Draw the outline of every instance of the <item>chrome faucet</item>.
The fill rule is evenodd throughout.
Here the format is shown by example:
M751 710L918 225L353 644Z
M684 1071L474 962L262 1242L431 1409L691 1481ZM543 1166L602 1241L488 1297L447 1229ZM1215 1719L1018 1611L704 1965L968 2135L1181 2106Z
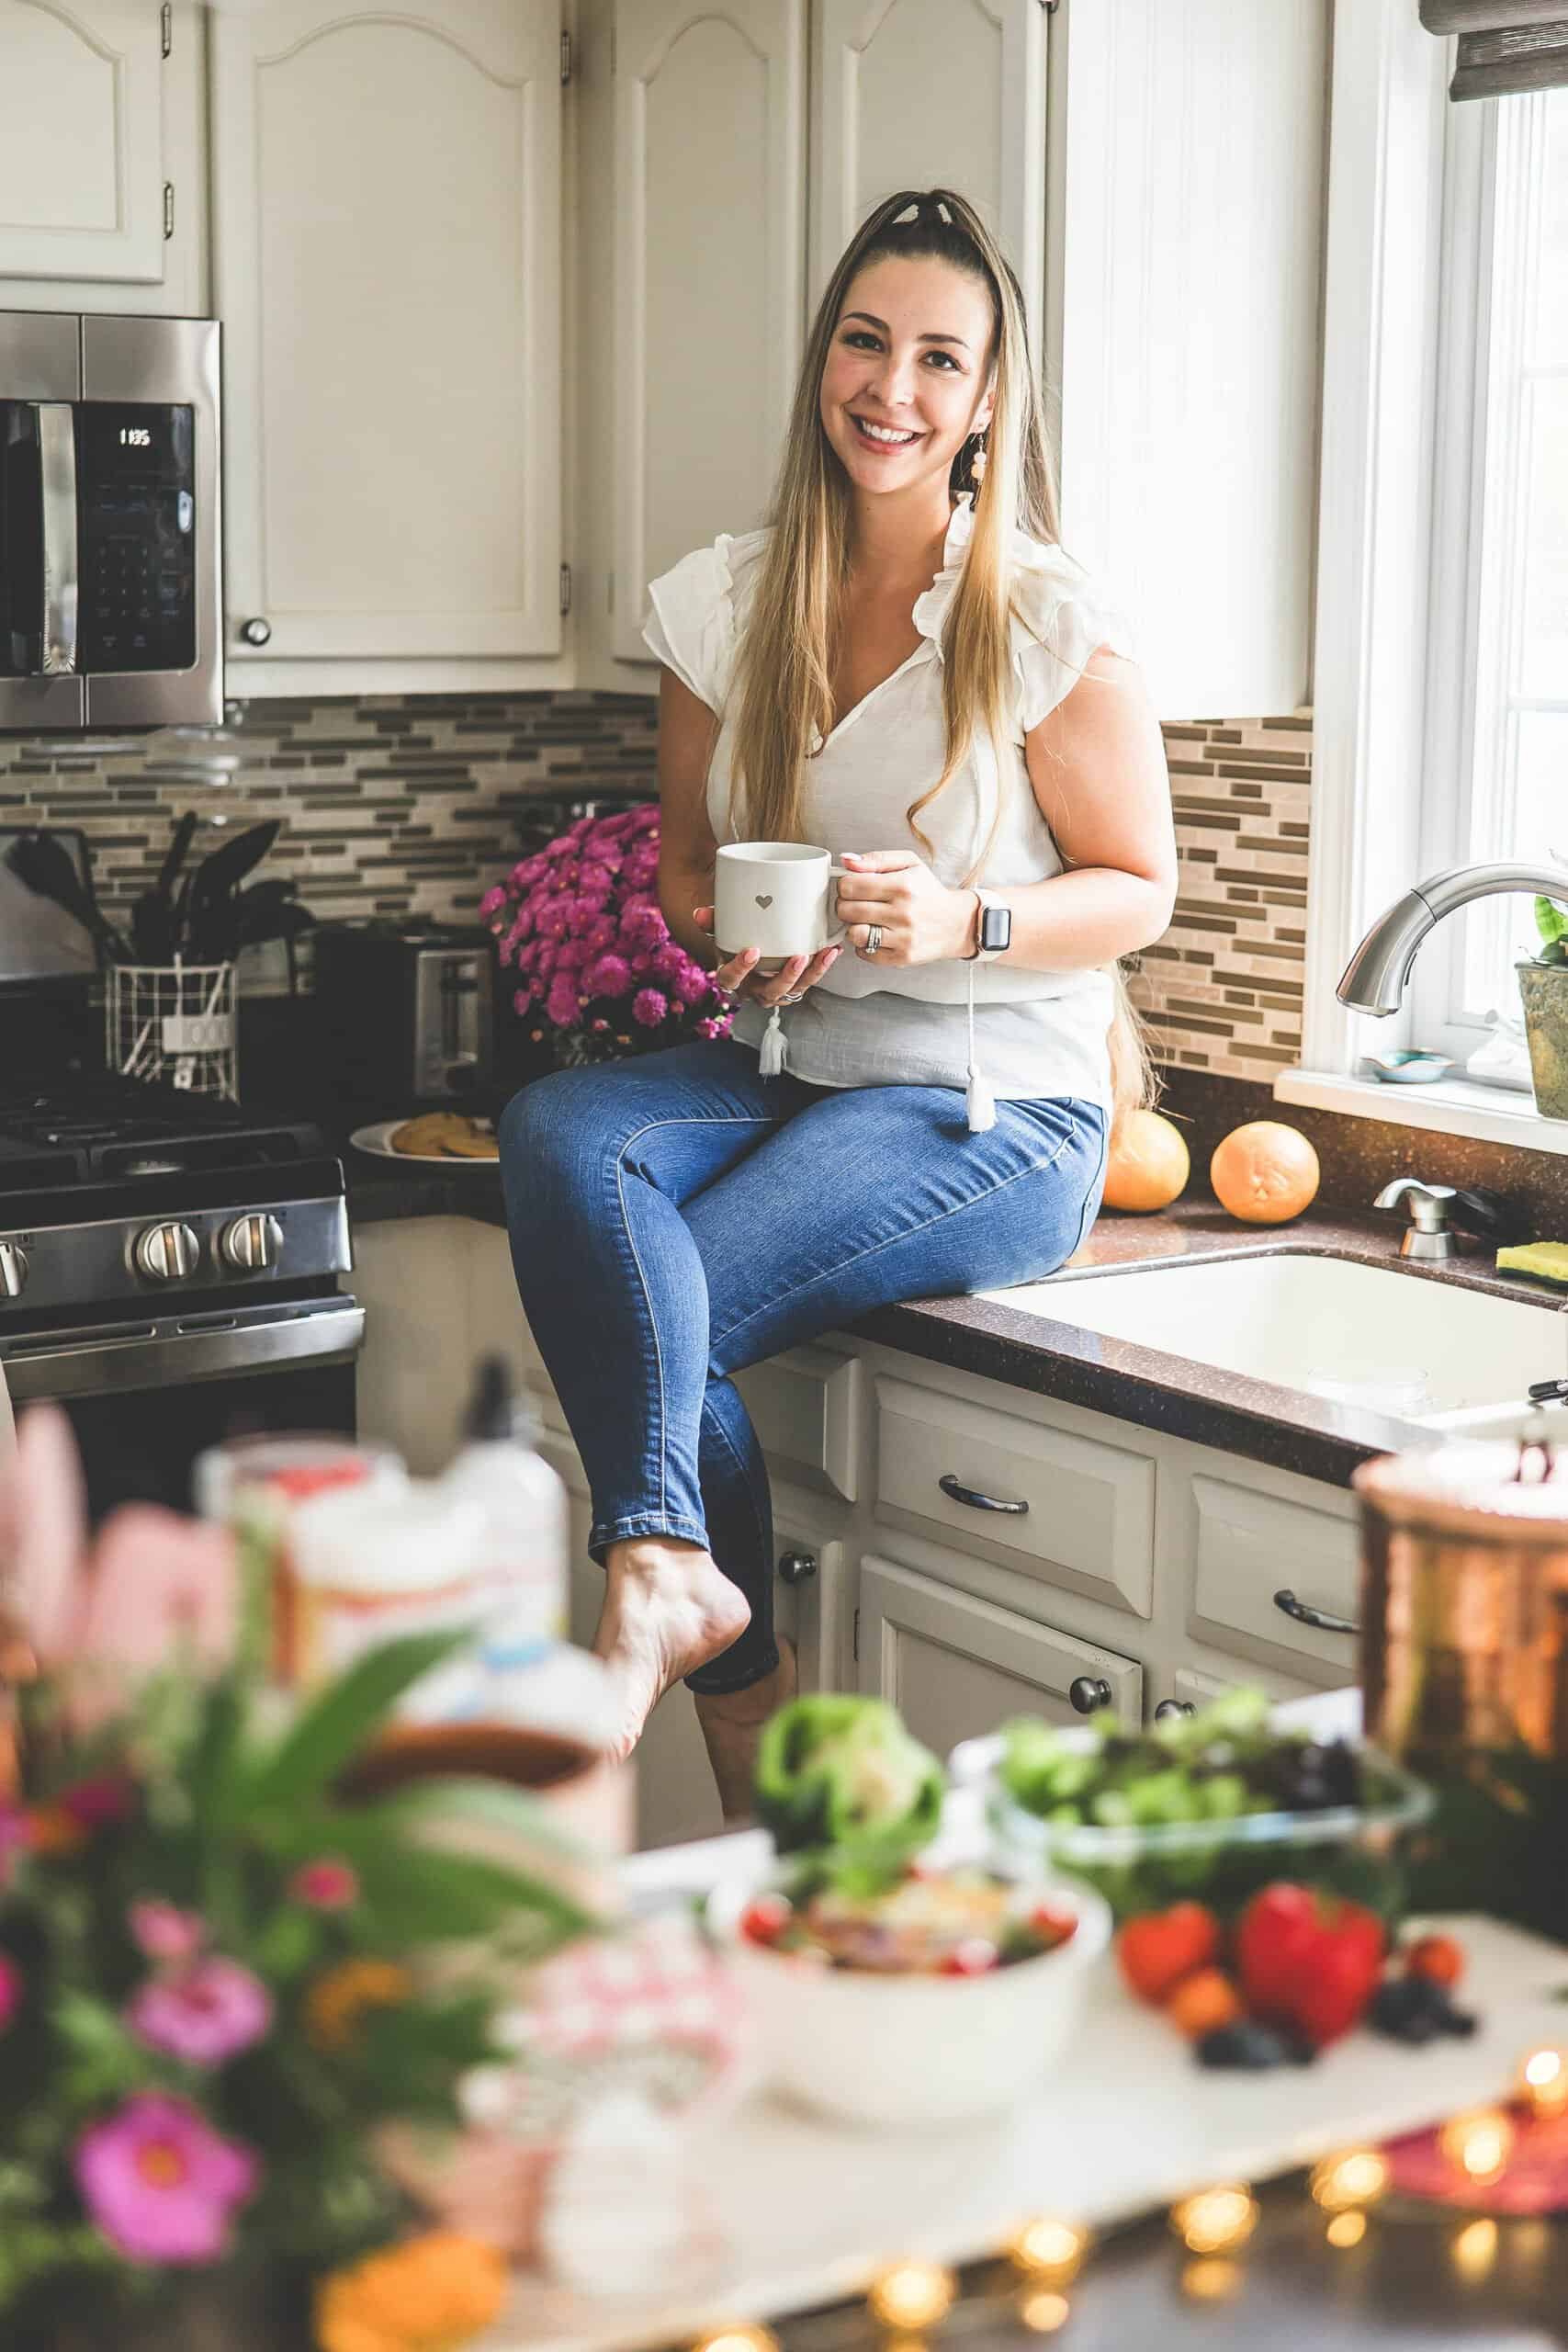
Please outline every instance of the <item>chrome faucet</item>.
M1522 863L1484 862L1444 871L1409 890L1377 919L1356 949L1336 990L1340 1001L1352 1010L1382 1017L1398 1011L1416 950L1438 921L1475 899L1502 893L1521 892L1545 897L1568 907L1568 871Z

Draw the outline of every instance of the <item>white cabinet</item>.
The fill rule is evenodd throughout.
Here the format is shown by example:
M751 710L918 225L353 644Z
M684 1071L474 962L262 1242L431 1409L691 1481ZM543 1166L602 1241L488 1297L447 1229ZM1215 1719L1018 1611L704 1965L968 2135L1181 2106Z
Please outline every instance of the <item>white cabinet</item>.
M858 1493L863 1374L859 1359L829 1347L803 1346L737 1374L735 1380L770 1464L818 1489L853 1502Z
M215 291L225 323L227 606L231 685L250 693L374 683L374 662L386 662L400 686L446 684L439 665L553 655L560 646L560 89L558 0L453 0L390 11L360 0L263 0L214 17L210 32Z
M959 1741L993 1731L1008 1717L1024 1713L1066 1724L1083 1719L1069 1695L1075 1683L1102 1685L1121 1718L1135 1724L1142 1716L1142 1669L1134 1660L1055 1630L871 1554L860 1565L859 1687L896 1704L914 1736L943 1758Z
M873 208L901 188L950 187L972 200L1002 242L1021 284L1037 354L1040 348L1045 224L1047 14L1044 0L819 0L813 15L809 303L817 303L851 237Z
M607 163L614 187L613 354L615 407L613 449L584 447L588 467L614 466L614 653L647 663L640 630L647 583L695 546L761 523L782 440L800 349L804 229L804 0L732 0L720 11L702 0L617 0L615 7L613 144ZM607 162L595 141L583 141L582 168L597 176Z
M1108 1442L1117 1426L1098 1416L1074 1415L1071 1408L1047 1408L990 1383L976 1395L953 1394L881 1374L877 1380L877 1516L893 1524L940 1534L1003 1565L1037 1574L1045 1581L1147 1616L1153 1608L1156 1464L1135 1443ZM1080 1426L1061 1426L1064 1411Z
M205 89L206 10L194 0L0 0L0 309L203 316L209 310Z
M0 0L0 277L64 281L155 282L163 278L164 264L163 11L154 0Z
M1317 1487L1310 1503L1268 1491L1267 1473L1250 1476L1217 1458L1213 1469L1198 1468L1190 1475L1187 1490L1192 1579L1191 1617L1194 1629L1218 1645L1270 1661L1274 1652L1321 1688L1355 1680L1358 1650L1352 1627L1358 1609L1359 1554L1355 1508L1350 1496Z
M1061 389L1062 540L1127 611L1159 717L1289 712L1309 699L1320 340L1318 320L1325 218L1324 152L1332 0L1065 0L1051 23L1053 167L1049 225L1047 379Z

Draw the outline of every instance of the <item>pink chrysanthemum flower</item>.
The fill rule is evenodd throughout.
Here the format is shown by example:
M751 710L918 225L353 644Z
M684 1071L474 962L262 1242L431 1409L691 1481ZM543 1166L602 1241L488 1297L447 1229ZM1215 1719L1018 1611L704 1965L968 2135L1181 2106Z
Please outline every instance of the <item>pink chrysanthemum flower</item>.
M213 1956L177 1973L152 1978L140 1989L127 2007L126 2021L132 2033L148 2047L192 2064L209 2066L223 2064L261 2039L272 2024L273 2004L265 1985L250 1971L231 1961Z
M197 2110L181 2099L144 2093L83 2133L73 2156L76 2182L91 2220L117 2249L133 2262L192 2267L212 2263L225 2252L233 2210L252 2196L259 2179L259 2163L248 2150L217 2134Z
M131 1938L144 1956L154 1962L184 1962L193 1959L205 1943L208 1932L206 1923L198 1914L183 1910L159 1898L141 1898L128 1906L127 1919Z

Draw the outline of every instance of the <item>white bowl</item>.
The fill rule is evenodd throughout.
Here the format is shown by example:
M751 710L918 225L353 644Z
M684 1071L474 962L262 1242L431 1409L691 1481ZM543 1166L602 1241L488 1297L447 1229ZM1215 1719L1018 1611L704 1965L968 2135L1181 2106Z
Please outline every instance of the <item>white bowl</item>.
M1092 1969L1111 1934L1110 1909L1092 1889L1059 1880L1039 1884L1038 1898L1077 1915L1077 1930L1068 1942L1036 1957L974 1977L881 1973L830 1968L752 1943L739 1931L747 1906L776 1880L771 1866L731 1877L714 1890L706 1905L709 1927L728 1951L745 1996L766 2074L774 2087L840 2120L871 2129L976 2119L1002 2112L1021 2103L1044 2078L1078 2018Z

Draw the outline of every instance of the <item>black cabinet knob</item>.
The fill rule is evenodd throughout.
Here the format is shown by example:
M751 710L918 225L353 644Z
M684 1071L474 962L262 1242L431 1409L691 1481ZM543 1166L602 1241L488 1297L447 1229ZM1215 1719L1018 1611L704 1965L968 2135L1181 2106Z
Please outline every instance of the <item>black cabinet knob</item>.
M1079 1676L1070 1683L1067 1694L1071 1705L1079 1713L1088 1715L1111 1705L1112 1692L1108 1681L1100 1677Z
M1157 1703L1153 1713L1156 1722L1195 1715L1197 1709L1193 1703L1172 1698L1168 1698Z
M792 1586L801 1584L817 1575L818 1564L817 1555L809 1551L791 1550L781 1554L777 1565L778 1575L784 1583Z

